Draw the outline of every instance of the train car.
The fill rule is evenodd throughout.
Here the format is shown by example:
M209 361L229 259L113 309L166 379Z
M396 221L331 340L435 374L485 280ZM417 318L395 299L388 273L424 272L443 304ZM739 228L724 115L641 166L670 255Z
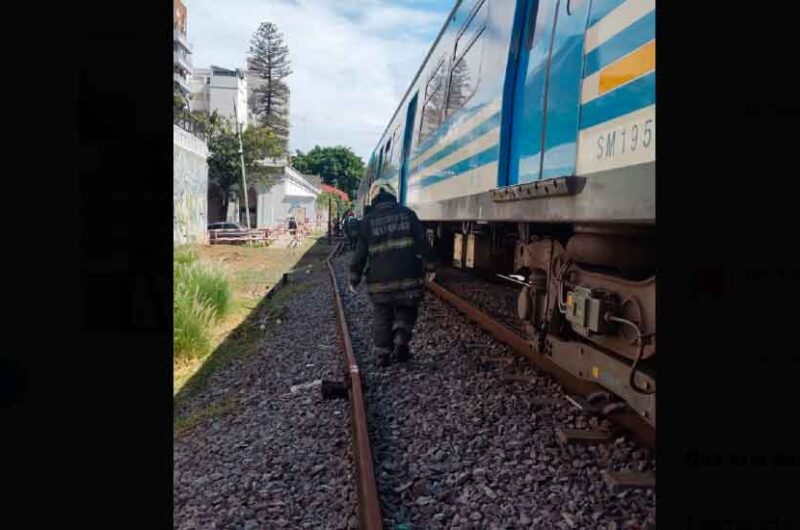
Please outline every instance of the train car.
M601 384L655 426L656 278L655 225L655 0L461 0L456 3L374 150L358 197L361 204L372 179L391 179L399 191L399 200L414 210L426 226L428 237L443 259L460 268L495 277L500 275L520 285L517 313L537 351L574 375Z
M354 204L355 215L359 218L363 217L367 205L367 199L369 187L374 178L375 165L373 161L375 156L372 156L366 167L365 175L361 180L358 187Z

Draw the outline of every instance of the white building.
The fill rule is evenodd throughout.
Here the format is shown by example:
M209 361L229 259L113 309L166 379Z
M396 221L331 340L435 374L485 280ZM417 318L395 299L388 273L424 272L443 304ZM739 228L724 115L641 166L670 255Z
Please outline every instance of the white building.
M318 209L316 201L321 192L321 179L315 176L305 175L287 165L281 165L280 174L269 188L258 183L248 187L248 193L250 224L251 228L265 228L274 229L280 227L286 227L289 217L293 217L299 225L305 224L313 229L321 230L326 228L328 220L327 204ZM245 209L236 201L231 201L226 217L226 221L244 224ZM213 208L218 212L216 203Z
M219 114L239 123L244 131L248 125L248 95L247 80L242 70L236 69L232 70L211 65L210 69L195 69L192 76L191 87L191 110L211 113L215 111Z
M301 225L306 223L318 229L327 223L326 212L317 209L316 200L321 191L318 184L315 184L313 177L304 175L289 166L285 166L282 175L276 183L268 189L259 185L254 186L257 193L256 212L257 227L273 228L279 226L285 226L289 217L293 217Z

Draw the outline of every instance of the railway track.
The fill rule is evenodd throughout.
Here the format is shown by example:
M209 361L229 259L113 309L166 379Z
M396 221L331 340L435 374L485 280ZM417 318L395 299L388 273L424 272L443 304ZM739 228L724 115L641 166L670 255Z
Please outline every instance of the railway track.
M452 305L468 318L511 347L516 353L525 357L538 369L550 374L569 392L582 399L578 406L585 406L585 399L608 393L603 387L576 377L556 365L537 351L532 341L525 338L523 329L515 315L517 290L508 286L476 277L466 272L451 268L446 268L438 276L438 282L428 285L429 290L441 299ZM655 429L638 415L622 407L607 416L612 423L628 432L637 442L651 449L655 449Z
M562 386L570 393L575 390L545 366L534 370L519 333L433 283L422 307L411 346L415 356L410 363L379 369L370 354L371 305L363 287L356 296L344 291L346 259L335 257L341 250L340 244L327 260L336 303L350 405L359 497L360 528L550 528L649 529L655 520L654 474L656 465L651 450L628 439L606 418L578 413ZM458 313L478 323L478 327Z
M357 471L357 486L359 501L358 508L362 530L376 530L382 528L381 518L373 467L373 461L368 432L366 414L360 370L354 354L337 279L332 259L341 252L344 243L339 242L327 260L333 292L338 332L344 355L345 377L350 403L354 455Z

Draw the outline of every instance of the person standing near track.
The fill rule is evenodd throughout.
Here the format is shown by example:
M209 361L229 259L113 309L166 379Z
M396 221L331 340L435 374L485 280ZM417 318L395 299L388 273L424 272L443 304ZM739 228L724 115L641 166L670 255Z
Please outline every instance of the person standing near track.
M348 239L348 246L352 251L355 247L357 240L359 226L359 222L352 211L347 214L346 218L345 227L345 232Z
M391 361L392 353L399 362L409 361L411 355L409 345L423 295L424 277L432 281L435 275L433 250L426 241L422 225L413 211L397 203L397 193L387 180L378 180L371 185L368 196L372 207L360 222L355 252L350 267L349 290L354 293L369 262L366 278L367 289L374 307L373 316L373 334L374 350L380 366L387 366Z

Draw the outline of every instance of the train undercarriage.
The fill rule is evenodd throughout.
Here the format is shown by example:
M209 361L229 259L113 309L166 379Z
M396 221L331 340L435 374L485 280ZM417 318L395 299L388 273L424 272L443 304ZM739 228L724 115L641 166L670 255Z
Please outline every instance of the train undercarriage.
M572 224L502 223L437 223L426 223L426 232L442 264L448 264L494 281L508 282L518 287L516 315L526 336L536 351L576 377L599 384L622 401L610 406L631 408L654 427L656 422L655 390L656 314L656 258L655 231L653 226Z

